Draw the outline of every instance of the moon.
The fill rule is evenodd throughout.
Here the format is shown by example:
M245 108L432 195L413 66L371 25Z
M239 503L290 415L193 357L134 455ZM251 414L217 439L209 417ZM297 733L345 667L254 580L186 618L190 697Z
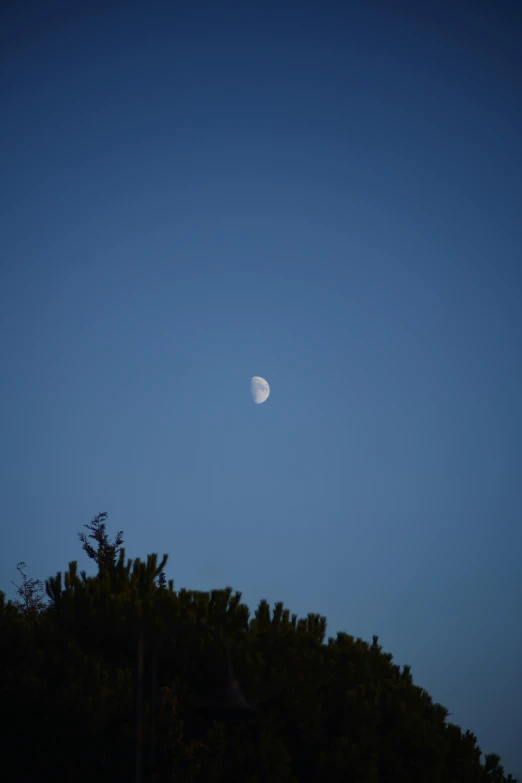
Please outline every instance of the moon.
M270 393L270 389L269 385L267 381L261 377L257 376L253 376L251 379L251 391L253 399L256 404L260 404L266 401Z

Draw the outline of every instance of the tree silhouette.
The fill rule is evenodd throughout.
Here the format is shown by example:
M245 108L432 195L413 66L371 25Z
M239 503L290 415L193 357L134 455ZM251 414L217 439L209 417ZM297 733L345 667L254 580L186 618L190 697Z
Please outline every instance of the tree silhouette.
M25 573L26 564L23 562L17 563L17 568L22 580L22 584L18 586L15 582L11 582L16 588L19 597L14 603L23 611L25 615L38 614L45 608L46 604L44 596L45 588L43 581L27 577Z
M144 782L160 781L210 783L239 780L248 783L337 783L515 783L504 771L497 754L486 755L483 764L476 736L448 721L449 712L413 681L410 666L398 667L374 635L371 643L344 633L326 638L326 618L313 613L299 619L279 602L272 608L262 599L253 615L232 587L206 592L179 589L163 575L168 557L125 560L122 530L111 543L106 533L106 513L86 525L91 535L79 534L84 549L99 567L96 576L79 573L73 560L67 571L45 580L49 604L43 610L38 580L23 580L19 601L11 602L0 592L0 702L8 725L1 731L2 781L73 780L77 783L110 783L135 777L136 726L135 697L137 639L142 629L145 682L143 693ZM174 636L168 632L178 623L205 624L217 630L226 641L242 691L259 713L256 724L195 721L192 710L197 695L214 684L224 665L221 652L210 637L185 630ZM153 711L155 718L155 755L150 754ZM156 649L157 677L149 675Z
M123 543L123 531L118 531L114 541L110 542L106 529L107 512L101 512L92 519L90 524L84 525L90 532L88 535L83 532L78 532L78 537L82 543L82 547L90 559L94 560L97 564L100 571L114 566ZM94 540L97 544L96 548L89 543L89 539Z

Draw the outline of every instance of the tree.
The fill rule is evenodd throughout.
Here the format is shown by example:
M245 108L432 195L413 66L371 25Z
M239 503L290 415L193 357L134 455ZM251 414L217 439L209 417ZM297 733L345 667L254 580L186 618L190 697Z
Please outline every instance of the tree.
M18 586L15 582L11 582L16 588L19 597L15 602L16 606L20 608L26 616L36 615L43 611L46 605L44 594L45 590L43 581L38 579L30 578L25 574L26 565L23 561L17 564L17 568L22 580L22 584Z
M83 532L78 532L78 537L82 543L82 547L90 559L94 560L97 564L100 572L105 568L109 568L114 566L118 555L122 547L123 541L123 531L118 531L115 540L111 542L106 531L106 526L107 512L101 512L94 517L88 525L83 526L90 531L89 536ZM97 544L96 548L89 543L89 539L94 540Z
M76 562L45 582L49 603L45 612L28 611L24 599L12 604L0 592L0 702L9 722L0 735L3 753L2 779L7 783L62 779L83 783L133 779L136 746L135 689L138 630L143 629L145 686L143 692L145 783L160 781L206 783L239 780L249 783L317 783L321 781L367 783L515 783L504 771L496 754L489 754L483 764L475 735L448 721L448 711L414 682L410 668L395 665L391 654L383 651L375 635L371 644L342 632L326 640L326 618L312 613L300 619L278 602L273 609L262 600L253 616L232 587L208 592L174 589L174 581L161 578L168 558L155 556L125 561L122 530L111 543L106 532L106 514L96 516L88 527L96 549L83 533L79 537L85 551L99 565L96 576L78 573ZM197 693L213 684L224 663L211 637L201 636L189 627L201 622L217 630L226 641L244 697L259 711L256 724L201 723L192 719L191 706ZM151 660L157 648L157 690L152 688ZM149 751L153 713L156 738L154 760ZM179 622L190 626L173 637L167 632Z

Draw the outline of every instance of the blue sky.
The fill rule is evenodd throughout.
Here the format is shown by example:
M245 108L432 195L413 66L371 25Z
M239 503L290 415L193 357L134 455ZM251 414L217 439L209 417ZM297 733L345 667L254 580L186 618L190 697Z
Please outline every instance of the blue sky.
M374 632L398 664L410 663L416 681L453 712L452 720L476 733L482 750L501 753L507 770L522 774L521 721L522 381L522 103L521 13L517 3L302 2L231 3L224 1L132 4L7 3L0 24L1 203L0 274L1 442L0 482L4 518L0 559L1 587L12 596L17 561L26 560L30 576L46 578L75 559L86 565L76 534L98 511L108 511L111 531L123 528L128 556L169 552L168 577L193 590L232 585L250 606L280 600L301 616L313 611L327 616L330 636L341 630L369 640ZM268 379L272 394L264 405L253 404L248 385L253 374Z

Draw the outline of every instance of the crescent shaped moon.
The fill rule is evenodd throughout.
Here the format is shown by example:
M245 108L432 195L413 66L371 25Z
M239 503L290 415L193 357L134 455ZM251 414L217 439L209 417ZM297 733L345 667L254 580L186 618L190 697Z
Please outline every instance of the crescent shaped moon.
M257 376L253 376L251 379L251 391L253 399L256 404L260 404L266 401L270 393L270 389L269 385L267 381L261 377Z

